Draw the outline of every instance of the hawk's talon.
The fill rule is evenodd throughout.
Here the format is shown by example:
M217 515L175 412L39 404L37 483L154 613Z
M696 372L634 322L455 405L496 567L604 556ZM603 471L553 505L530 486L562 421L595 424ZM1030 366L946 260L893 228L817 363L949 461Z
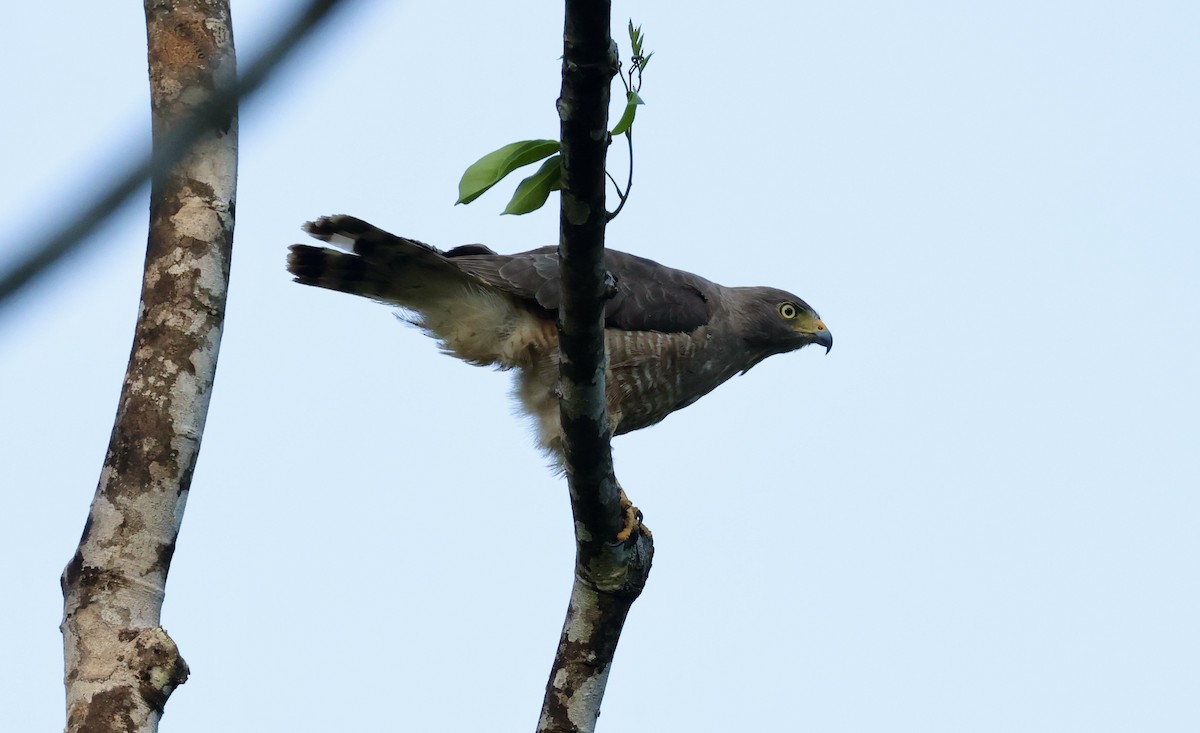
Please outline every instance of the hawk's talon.
M621 543L628 542L636 529L640 529L644 526L641 523L643 513L634 506L630 505L625 510L625 525L623 529L617 533L616 539Z
M649 539L653 538L650 531L642 522L644 518L643 513L632 503L618 483L619 499L621 508L624 513L624 527L617 533L616 538L619 543L627 543L631 538L636 529Z

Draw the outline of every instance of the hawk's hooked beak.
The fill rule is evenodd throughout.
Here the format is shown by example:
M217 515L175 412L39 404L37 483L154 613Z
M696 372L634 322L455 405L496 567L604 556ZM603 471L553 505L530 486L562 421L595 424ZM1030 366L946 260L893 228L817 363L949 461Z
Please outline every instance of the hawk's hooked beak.
M813 335L813 342L826 348L826 354L831 350L833 341L831 333L821 322L818 322L818 329Z

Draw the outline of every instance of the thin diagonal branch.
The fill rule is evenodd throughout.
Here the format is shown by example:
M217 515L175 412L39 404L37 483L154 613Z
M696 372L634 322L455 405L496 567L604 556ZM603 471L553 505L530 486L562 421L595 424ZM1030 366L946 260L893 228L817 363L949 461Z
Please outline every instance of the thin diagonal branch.
M628 519L613 472L605 391L607 361L604 342L604 309L613 287L604 265L605 195L605 158L609 141L607 121L610 83L619 66L616 47L610 36L610 0L567 0L564 34L563 83L558 106L561 122L562 178L560 221L560 254L563 295L559 321L562 396L561 411L569 489L576 532L575 580L567 615L551 673L538 726L539 731L593 731L617 643L630 606L639 595L648 575L653 548L648 535L635 529L625 543L617 540Z
M138 161L86 206L81 213L28 248L29 254L0 277L0 306L65 256L79 248L93 229L105 220L149 179L169 169L199 137L231 117L239 102L253 94L305 36L320 24L342 0L312 0L264 53L235 83L221 89L174 126L168 136L156 143L150 155ZM0 248L17 252L26 247L6 242Z
M627 185L623 193L618 186L617 191L620 202L614 211L608 213L607 220L610 221L615 218L623 208L629 196L632 186L634 158L632 144L632 127L624 133L626 138L629 158L628 163L628 174ZM613 180L615 187L617 183Z

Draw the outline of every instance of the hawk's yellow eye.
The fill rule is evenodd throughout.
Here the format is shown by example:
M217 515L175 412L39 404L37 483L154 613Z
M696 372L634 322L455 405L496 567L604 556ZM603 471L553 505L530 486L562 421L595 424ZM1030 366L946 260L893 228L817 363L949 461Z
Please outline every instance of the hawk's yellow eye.
M791 320L795 318L798 314L798 310L796 306L788 301L779 305L778 309L781 316L786 319Z

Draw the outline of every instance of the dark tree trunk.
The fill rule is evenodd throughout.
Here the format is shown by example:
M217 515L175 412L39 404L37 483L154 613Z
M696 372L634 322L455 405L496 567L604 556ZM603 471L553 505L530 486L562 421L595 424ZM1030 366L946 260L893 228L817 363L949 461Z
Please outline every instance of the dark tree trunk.
M610 5L609 1L566 0L562 90L558 105L561 123L562 165L560 236L563 300L559 321L562 393L561 411L577 551L574 583L568 612L549 679L538 731L593 731L615 651L628 610L646 582L654 550L649 534L632 525L613 472L605 394L604 306L613 288L603 265L605 223L605 159L609 141L607 118L610 84L619 67L616 49L610 35Z

